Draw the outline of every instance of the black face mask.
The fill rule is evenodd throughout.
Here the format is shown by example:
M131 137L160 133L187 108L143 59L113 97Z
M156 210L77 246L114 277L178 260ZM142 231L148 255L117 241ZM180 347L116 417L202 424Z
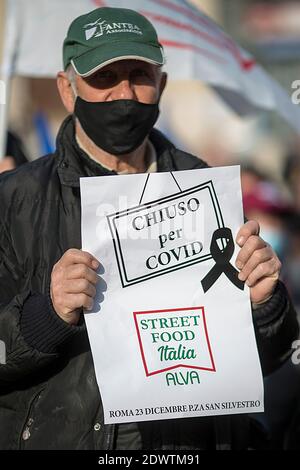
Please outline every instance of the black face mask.
M140 146L153 127L159 115L159 108L158 104L146 104L131 100L118 100L106 102L88 102L77 96L74 112L87 136L100 148L113 155L120 155L130 153Z

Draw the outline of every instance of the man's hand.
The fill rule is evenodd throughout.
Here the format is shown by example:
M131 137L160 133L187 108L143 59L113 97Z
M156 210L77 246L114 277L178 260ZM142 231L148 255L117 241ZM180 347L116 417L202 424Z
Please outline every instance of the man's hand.
M0 173L14 169L16 166L15 162L13 157L7 156L0 160Z
M56 312L63 320L72 325L76 325L79 320L82 307L88 310L92 308L96 291L95 287L99 279L95 271L99 266L99 262L89 253L76 249L69 249L54 266L51 275L50 294L53 306Z
M281 264L277 256L271 247L264 240L259 237L259 224L255 221L249 221L242 226L237 235L236 239L237 243L241 248L236 260L236 265L240 272L238 277L250 287L250 298L253 303L262 303L272 296L280 274Z

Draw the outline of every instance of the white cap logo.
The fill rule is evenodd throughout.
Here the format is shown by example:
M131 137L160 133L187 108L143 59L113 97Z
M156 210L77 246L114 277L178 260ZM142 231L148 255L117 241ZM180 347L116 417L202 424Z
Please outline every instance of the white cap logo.
M143 34L138 26L130 23L116 23L116 22L109 24L106 20L102 21L100 17L99 19L94 22L84 25L85 31L85 36L87 41L93 38L99 37L103 35L104 33L108 34L119 33L132 33L136 34L141 35Z
M104 30L103 26L106 22L106 20L100 22L101 18L97 19L94 23L90 23L85 25L84 28L86 28L85 31L86 40L88 40L94 37L98 37L103 35Z

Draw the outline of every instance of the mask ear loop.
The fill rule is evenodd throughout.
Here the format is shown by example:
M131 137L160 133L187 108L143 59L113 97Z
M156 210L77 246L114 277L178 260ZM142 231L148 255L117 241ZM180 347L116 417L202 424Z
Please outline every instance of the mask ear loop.
M150 175L150 173L149 173L146 178L145 184L143 189L139 203L140 206L142 204L142 200L147 186ZM170 173L176 184L180 192L183 192L176 179L173 173L174 172L170 172Z
M74 80L71 80L69 79L72 91L73 91L74 96L75 100L78 96L78 93L76 87L76 86L73 81Z

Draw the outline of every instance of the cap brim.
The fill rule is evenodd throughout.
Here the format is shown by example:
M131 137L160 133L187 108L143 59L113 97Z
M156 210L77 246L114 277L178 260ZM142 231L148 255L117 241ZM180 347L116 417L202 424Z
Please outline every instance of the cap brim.
M83 77L87 77L109 64L117 61L129 59L140 60L159 66L164 65L165 62L162 48L155 45L144 44L135 42L128 43L115 43L115 50L112 51L112 44L109 44L109 47L101 46L94 48L75 58L73 58L71 62L77 74Z

